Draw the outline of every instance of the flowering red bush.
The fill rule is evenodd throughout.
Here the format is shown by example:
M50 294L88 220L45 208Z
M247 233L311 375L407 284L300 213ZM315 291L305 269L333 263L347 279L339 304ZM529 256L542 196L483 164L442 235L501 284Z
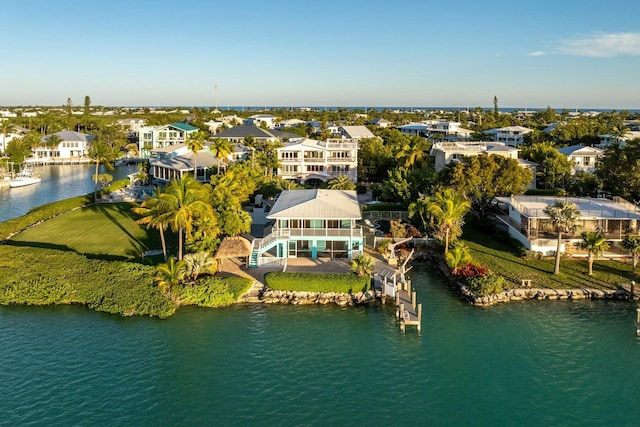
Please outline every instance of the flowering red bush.
M485 276L488 272L488 268L484 266L470 263L456 271L455 276L460 279L468 279L476 277L481 277Z

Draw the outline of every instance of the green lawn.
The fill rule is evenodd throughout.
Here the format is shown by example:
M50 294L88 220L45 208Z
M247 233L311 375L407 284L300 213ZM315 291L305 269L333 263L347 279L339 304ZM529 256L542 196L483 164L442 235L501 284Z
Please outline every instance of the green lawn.
M587 274L588 266L586 259L582 260L566 258L561 258L560 274L553 275L555 258L549 257L539 260L523 259L516 255L511 245L496 236L489 236L485 233L473 227L465 227L462 238L468 244L472 256L475 263L487 266L492 271L503 276L513 285L520 285L522 279L532 279L531 287L560 289L581 288L608 289L616 289L619 284L629 282L633 277L630 263L600 259L594 260L592 277Z
M68 212L34 226L12 237L7 244L13 245L49 248L72 251L94 258L99 258L109 260L136 258L140 258L142 253L148 250L161 248L159 233L154 230L148 230L135 224L137 216L131 212L132 203L116 203L112 204L99 204Z

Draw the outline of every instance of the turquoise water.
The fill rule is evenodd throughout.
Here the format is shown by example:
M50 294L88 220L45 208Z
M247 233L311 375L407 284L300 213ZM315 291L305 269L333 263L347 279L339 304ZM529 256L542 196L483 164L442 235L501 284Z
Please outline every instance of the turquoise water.
M87 165L59 165L33 166L33 170L42 180L39 184L16 188L5 187L0 189L0 222L26 214L31 208L53 202L94 192L93 175L95 171L95 165L85 164ZM113 176L114 180L126 178L128 174L137 172L137 165L122 165L110 170L101 165L98 173L107 173Z
M168 319L126 318L93 312L80 307L0 307L0 425L341 425L495 425L568 426L637 425L640 409L634 401L640 378L640 340L634 335L635 303L606 301L513 303L486 309L474 308L460 301L427 266L417 264L412 273L425 316L421 335L412 328L402 335L390 307L347 308L246 305L214 310L188 308Z

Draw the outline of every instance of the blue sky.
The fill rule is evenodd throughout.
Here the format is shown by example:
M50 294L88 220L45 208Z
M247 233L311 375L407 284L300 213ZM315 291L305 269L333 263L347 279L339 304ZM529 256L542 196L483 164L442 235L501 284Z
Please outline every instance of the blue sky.
M497 95L500 107L526 107L639 109L640 105L640 4L637 0L540 0L533 2L493 0L458 0L454 2L423 0L385 1L371 0L273 1L137 0L23 0L1 2L0 105L64 105L68 97L80 106L88 94L93 105L248 106L400 106L489 107Z

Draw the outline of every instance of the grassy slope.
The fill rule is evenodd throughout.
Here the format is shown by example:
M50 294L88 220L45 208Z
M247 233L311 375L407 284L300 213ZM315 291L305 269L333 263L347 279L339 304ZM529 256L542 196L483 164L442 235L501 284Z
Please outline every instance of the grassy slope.
M494 238L472 227L465 227L463 238L469 246L474 262L489 267L493 272L503 275L509 282L511 286L520 285L522 279L532 279L532 287L561 289L576 288L615 289L621 283L628 283L633 277L629 263L600 259L594 260L592 277L587 274L588 266L586 259L582 260L566 258L561 258L560 274L556 275L553 274L555 258L550 257L540 260L523 259L517 256L511 246Z
M93 258L112 259L123 259L140 257L143 252L150 249L157 249L161 247L158 233L153 231L148 232L134 223L137 216L131 212L132 203L117 203L113 204L101 204L71 211L30 228L18 234L11 239L9 244L15 245L70 250Z

